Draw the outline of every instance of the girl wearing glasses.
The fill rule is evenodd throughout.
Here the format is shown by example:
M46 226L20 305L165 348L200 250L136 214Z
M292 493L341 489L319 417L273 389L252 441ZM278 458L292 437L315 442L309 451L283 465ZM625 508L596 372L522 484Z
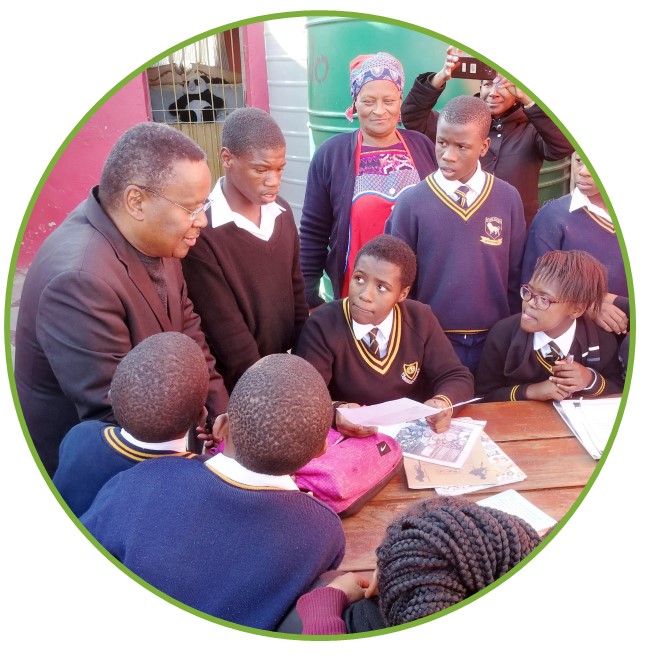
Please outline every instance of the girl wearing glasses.
M529 283L521 286L521 313L501 320L489 332L476 375L476 393L488 401L550 400L559 401L572 396L595 397L622 392L621 368L618 358L618 345L615 335L600 328L588 317L588 313L601 305L607 290L606 272L603 265L585 251L556 251L545 253L539 259Z

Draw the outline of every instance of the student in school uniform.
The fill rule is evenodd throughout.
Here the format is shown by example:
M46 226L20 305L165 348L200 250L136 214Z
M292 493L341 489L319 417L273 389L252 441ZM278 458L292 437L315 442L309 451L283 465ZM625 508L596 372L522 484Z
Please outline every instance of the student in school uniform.
M518 310L520 270L526 231L521 198L515 188L481 169L480 161L489 148L490 110L483 100L469 96L459 96L449 101L440 114L437 128L436 151L439 170L401 194L387 222L385 231L406 241L417 255L418 275L410 296L430 306L450 340L460 360L474 373L488 331L493 324Z
M615 335L600 328L587 315L600 305L606 292L606 272L602 264L585 251L549 251L539 259L530 282L521 286L522 312L498 322L489 333L476 376L476 391L486 401L517 401L524 400L559 401L573 396L594 397L622 392L621 367L618 360L618 345Z
M356 257L347 298L326 304L313 312L306 323L296 349L296 354L308 360L320 373L326 382L336 409L340 405L369 405L406 397L425 403L438 409L438 413L427 419L434 432L441 432L449 429L453 404L473 398L473 377L467 368L461 364L430 308L425 305L407 298L416 273L416 260L411 248L400 239L387 235L379 235L364 245ZM350 436L364 436L375 432L377 428L352 425L336 410L335 415L336 429Z
M208 387L208 369L202 350L190 337L178 332L161 332L143 340L125 355L116 369L111 382L109 398L118 425L97 420L83 421L69 430L60 445L58 466L53 479L54 484L73 513L79 517L86 511L103 485L115 475L146 460L167 456L194 459L198 454L187 451L187 432L204 416Z
M608 289L599 309L591 316L602 329L619 334L626 334L628 330L629 316L628 290L624 262L616 232L603 197L581 156L576 152L571 156L575 187L572 193L547 203L537 213L529 230L522 263L521 282L528 282L532 275L537 259L546 252L553 250L579 249L590 253L604 265L607 272Z
M210 195L211 207L207 214L209 226L201 231L199 244L192 249L193 257L182 261L188 294L201 318L203 329L220 373L229 392L246 369L262 357L271 354L286 352L292 348L308 315L303 278L300 267L298 233L289 204L278 195L281 178L286 161L286 143L280 128L270 114L258 108L239 108L226 117L222 127L220 158L225 174L216 184Z
M325 383L312 366L292 354L271 354L252 365L241 377L231 395L226 430L226 450L204 461L171 459L148 460L113 477L102 489L80 521L107 551L138 576L172 598L209 615L249 627L274 630L301 595L311 588L321 575L338 567L345 551L345 537L339 517L330 507L298 489L290 475L324 452L333 412Z

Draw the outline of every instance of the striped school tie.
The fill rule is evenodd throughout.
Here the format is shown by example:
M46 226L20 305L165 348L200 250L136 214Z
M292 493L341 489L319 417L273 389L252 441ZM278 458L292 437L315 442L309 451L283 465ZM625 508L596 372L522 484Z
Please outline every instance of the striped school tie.
M376 326L368 332L368 348L372 355L376 357L376 358L380 358L379 351L379 344L377 340L377 337L379 330Z
M565 356L557 345L554 341L549 341L548 345L551 351L543 357L545 361L553 367L558 361L562 360Z
M461 185L454 193L458 200L457 201L458 205L463 209L467 210L467 195L469 192L469 187L465 185Z

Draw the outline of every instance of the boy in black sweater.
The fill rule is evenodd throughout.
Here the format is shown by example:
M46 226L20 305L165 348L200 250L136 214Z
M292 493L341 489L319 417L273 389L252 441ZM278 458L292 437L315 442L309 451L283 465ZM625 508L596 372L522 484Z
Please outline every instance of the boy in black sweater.
M540 256L529 284L521 286L522 312L500 321L489 332L476 375L476 391L487 401L553 400L558 401L574 396L594 397L622 392L622 385L616 337L595 325L586 313L600 306L607 290L606 272L602 264L588 253L576 250L565 251L555 250Z
M216 367L230 392L244 371L263 356L285 352L293 347L308 313L299 261L298 234L292 213L287 202L277 196L285 163L286 142L279 126L267 112L255 108L241 108L228 115L223 125L220 157L225 173L209 196L212 206L207 213L210 226L202 230L199 242L182 262L189 296L202 320L202 327L216 361Z

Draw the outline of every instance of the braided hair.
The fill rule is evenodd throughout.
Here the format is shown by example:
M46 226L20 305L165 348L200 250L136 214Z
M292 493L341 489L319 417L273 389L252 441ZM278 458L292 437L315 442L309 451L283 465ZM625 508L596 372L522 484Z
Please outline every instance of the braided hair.
M486 587L509 571L539 544L540 538L534 529L523 519L487 507L483 507L462 497L439 497L422 501L410 507L388 527L386 537L377 550L379 602L384 622L390 627L430 615L456 604Z

